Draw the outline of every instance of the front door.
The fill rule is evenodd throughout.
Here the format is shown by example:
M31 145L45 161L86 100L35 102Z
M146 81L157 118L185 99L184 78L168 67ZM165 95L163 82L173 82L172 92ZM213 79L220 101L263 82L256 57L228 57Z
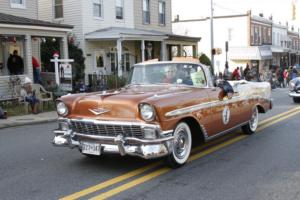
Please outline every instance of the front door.
M107 66L106 61L107 63L105 53L103 50L98 50L100 51L95 51L94 56L94 67L95 71L97 74L98 75L105 75L107 73L106 64Z

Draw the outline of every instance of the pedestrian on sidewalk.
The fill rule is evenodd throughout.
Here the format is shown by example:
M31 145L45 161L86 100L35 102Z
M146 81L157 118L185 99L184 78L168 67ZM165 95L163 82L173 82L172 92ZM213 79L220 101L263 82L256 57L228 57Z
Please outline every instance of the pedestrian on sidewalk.
M23 101L28 102L30 104L32 111L33 114L38 114L38 110L39 100L36 96L35 94L35 90L32 89L32 82L30 78L26 77L25 76L23 87L22 85L21 92L21 96L23 99Z
M0 119L7 119L7 112L2 109L2 107L0 107Z
M233 71L232 76L232 80L240 80L239 69L239 67L238 67Z

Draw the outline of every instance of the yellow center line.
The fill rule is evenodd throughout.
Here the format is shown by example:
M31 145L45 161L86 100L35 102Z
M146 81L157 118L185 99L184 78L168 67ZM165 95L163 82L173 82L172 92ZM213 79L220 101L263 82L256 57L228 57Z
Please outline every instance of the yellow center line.
M300 106L298 106L294 108L287 111L274 116L267 119L261 121L260 124L261 125L268 122L280 117L286 115L295 111L300 110Z
M70 200L77 199L84 196L99 190L103 189L119 182L121 182L130 178L138 175L143 173L160 165L163 162L158 162L154 163L144 167L138 169L122 175L109 180L104 182L88 188L75 193L65 197L61 198L61 200Z
M162 168L157 170L146 175L124 184L113 189L91 198L92 200L96 200L105 199L111 197L131 188L143 183L144 183L154 178L164 174L172 170L169 168L164 167ZM242 135L225 142L199 153L192 156L188 159L188 162L191 162L214 152L239 141L249 136L246 135ZM259 131L260 131L276 123L298 114L300 111L296 111L298 112L292 113L282 118L265 125L258 130Z
M161 160L160 162L156 162L154 163L135 170L122 175L98 184L67 196L66 196L60 199L63 200L70 200L77 199L79 198L111 186L115 184L126 180L135 176L137 176L145 172L155 168L162 164L163 163ZM231 137L232 135L233 134L228 134L224 136L211 141L193 149L192 152L195 152L205 148L209 146L219 142L221 140L226 140L226 139ZM288 114L296 110L300 109L300 107L296 107L285 112L274 116L265 120L261 121L260 124L266 123L273 120L277 118ZM221 144L231 144L237 141L237 138L241 138L242 139L247 136L243 135L236 137L234 139L225 142ZM209 149L209 150L201 152L202 153L206 155L210 153L205 154L205 152L214 152L210 149L213 149L217 147L213 147ZM192 155L189 160L190 161L195 160L192 158L200 156L197 153L196 155ZM258 129L259 130L260 126Z
M154 178L164 174L172 170L171 168L164 167L162 168L144 176L136 179L119 187L117 187L109 191L103 193L95 197L91 198L91 200L99 200L106 199L117 194L129 189Z
M261 126L257 129L257 133L258 132L274 124L284 120L300 113L300 109L299 111L297 111L293 113L287 115L271 122L262 126Z

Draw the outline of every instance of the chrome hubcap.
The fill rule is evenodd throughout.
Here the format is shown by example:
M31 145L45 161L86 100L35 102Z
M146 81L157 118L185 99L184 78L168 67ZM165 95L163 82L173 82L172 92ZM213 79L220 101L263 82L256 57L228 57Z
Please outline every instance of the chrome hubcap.
M189 141L188 136L186 130L182 128L183 129L178 130L176 140L175 138L174 147L174 152L176 157L180 159L184 158L187 152L187 148L189 144Z
M256 107L253 112L252 117L250 121L250 129L253 131L255 131L258 125L258 111Z

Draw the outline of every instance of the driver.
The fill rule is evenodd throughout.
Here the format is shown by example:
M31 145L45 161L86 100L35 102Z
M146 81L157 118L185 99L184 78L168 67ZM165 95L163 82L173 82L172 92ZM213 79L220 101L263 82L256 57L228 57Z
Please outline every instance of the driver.
M172 65L168 66L166 66L164 70L165 74L163 79L163 83L175 83L176 81L176 70L177 72L176 66Z

